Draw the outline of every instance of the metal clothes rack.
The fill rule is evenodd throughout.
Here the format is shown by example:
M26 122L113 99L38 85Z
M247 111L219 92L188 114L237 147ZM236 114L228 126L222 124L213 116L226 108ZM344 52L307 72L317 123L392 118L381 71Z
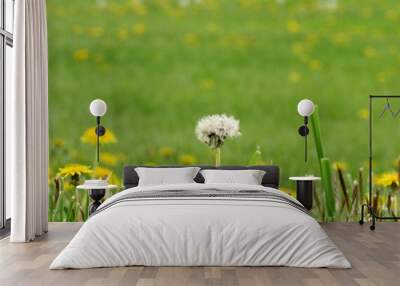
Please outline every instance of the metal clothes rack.
M373 115L372 112L373 112L372 108L374 100L386 99L386 103L383 111L380 115L381 118L387 110L389 111L395 119L400 114L400 110L393 112L390 105L389 98L400 98L400 95L370 95L369 98L369 199L367 203L362 205L361 210L361 217L359 223L361 226L364 222L364 211L367 207L368 212L371 216L372 221L370 226L370 230L375 230L376 219L385 220L396 220L400 219L400 217L394 216L387 217L383 216L378 216L375 211L372 205L372 173L373 151L373 138L372 134L373 128L373 123L372 119Z

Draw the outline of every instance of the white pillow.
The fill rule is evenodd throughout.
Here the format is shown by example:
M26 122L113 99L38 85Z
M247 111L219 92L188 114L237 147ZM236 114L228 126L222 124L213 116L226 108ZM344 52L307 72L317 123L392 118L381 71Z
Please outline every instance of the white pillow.
M194 179L201 168L197 167L167 168L156 168L136 167L135 170L139 176L139 180L138 184L139 186L152 185L177 184L194 183Z
M204 178L206 184L211 183L223 183L240 184L257 185L261 185L264 176L266 172L261 170L221 170L207 169L200 172Z

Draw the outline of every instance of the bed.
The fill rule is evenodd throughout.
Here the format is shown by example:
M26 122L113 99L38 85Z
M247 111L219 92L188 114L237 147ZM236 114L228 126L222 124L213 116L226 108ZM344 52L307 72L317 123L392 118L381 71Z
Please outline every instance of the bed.
M124 171L124 190L106 200L99 208L83 225L77 234L51 264L49 269L109 267L140 265L149 266L272 266L350 268L350 263L303 206L293 198L279 190L279 168L275 166L226 166L218 169L238 170L247 169L265 171L260 185L252 185L229 183L205 183L202 175L198 172L193 183L138 186L139 181L136 166L125 166ZM208 166L198 166L203 170L216 168Z

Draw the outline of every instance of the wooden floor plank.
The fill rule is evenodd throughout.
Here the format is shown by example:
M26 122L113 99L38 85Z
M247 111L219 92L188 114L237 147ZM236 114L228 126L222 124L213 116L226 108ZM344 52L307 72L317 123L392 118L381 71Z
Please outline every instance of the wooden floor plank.
M348 270L338 269L315 269L280 267L142 267L144 266L93 269L49 271L48 267L57 254L63 249L80 228L81 223L50 223L49 233L29 244L12 244L6 239L0 240L0 286L37 285L53 285L62 286L83 285L87 286L97 285L176 286L218 286L222 285L235 286L300 285L310 286L331 285L392 286L400 284L398 276L400 272L400 223L381 223L377 225L377 229L373 232L368 229L368 225L360 226L354 223L335 223L322 225L331 238L345 254L352 264L353 268Z

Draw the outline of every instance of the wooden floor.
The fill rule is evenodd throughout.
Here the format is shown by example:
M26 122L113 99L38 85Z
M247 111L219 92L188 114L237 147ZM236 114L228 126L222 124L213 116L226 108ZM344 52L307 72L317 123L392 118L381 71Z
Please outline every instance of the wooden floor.
M322 226L352 263L353 268L348 270L332 269L311 269L280 267L134 267L91 269L85 270L48 270L49 264L73 236L80 227L80 223L51 223L48 234L32 243L26 244L10 244L7 237L0 241L0 286L35 285L66 285L70 286L79 285L138 285L142 286L159 285L175 286L184 285L247 285L347 285L400 285L400 223L379 223L375 232L371 232L367 225L361 226L357 224L333 223Z

